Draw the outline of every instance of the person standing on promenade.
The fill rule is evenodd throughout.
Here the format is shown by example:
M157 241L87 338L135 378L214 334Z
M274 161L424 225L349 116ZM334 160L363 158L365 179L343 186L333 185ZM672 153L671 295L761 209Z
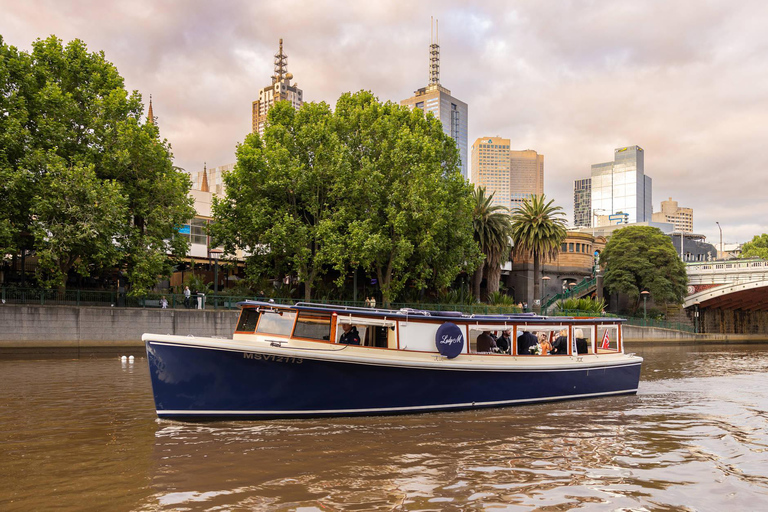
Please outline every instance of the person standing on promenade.
M190 308L190 304L191 292L188 286L185 286L184 293L184 304L186 308Z

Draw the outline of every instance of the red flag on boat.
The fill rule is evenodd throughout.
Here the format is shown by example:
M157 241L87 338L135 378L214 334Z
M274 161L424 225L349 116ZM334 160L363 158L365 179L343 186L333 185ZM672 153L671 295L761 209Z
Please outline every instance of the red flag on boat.
M609 338L608 329L606 329L604 333L604 335L602 339L602 343L601 348L604 349L609 349Z

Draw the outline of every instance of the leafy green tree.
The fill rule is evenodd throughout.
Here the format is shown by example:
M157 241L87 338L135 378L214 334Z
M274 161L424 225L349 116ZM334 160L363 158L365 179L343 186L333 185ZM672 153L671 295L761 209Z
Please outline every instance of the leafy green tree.
M336 117L340 134L348 155L348 172L340 173L349 197L339 208L339 218L347 227L343 242L348 248L348 260L372 271L377 277L385 306L392 302L409 282L418 290L446 288L463 270L470 271L479 263L478 249L472 238L471 214L472 210L471 186L464 181L459 170L459 157L454 141L444 133L440 121L430 115L425 118L421 110L412 110L390 102L381 104L370 92L361 91L355 94L343 94L336 104Z
M108 268L118 262L119 252L112 235L120 229L126 214L126 198L122 195L120 185L113 181L98 180L92 166L68 168L60 161L52 164L43 181L44 196L35 197L32 212L34 220L31 227L35 242L35 248L38 259L38 274L40 283L63 289L69 271L72 267L82 276L90 275L94 269Z
M446 287L462 269L476 262L477 250L471 236L470 193L458 170L458 154L454 143L443 134L440 122L391 103L381 104L371 93L343 94L333 113L326 104L305 104L298 112L285 102L271 108L263 139L253 133L238 147L236 168L224 177L228 196L214 202L215 225L211 228L216 243L223 243L228 252L240 248L250 252L247 269L253 283L266 273L276 276L294 272L304 284L305 299L310 299L313 287L328 269L336 269L342 285L349 269L359 269L376 274L386 305L410 282L420 289Z
M13 212L0 221L10 232L11 246L22 255L40 241L32 234L37 202L45 199L51 180L66 175L60 171L49 176L50 170L62 168L81 169L92 168L95 175L108 188L116 181L127 201L121 224L109 235L121 251L119 265L127 270L132 294L141 294L154 285L158 276L170 270L168 253L185 254L189 247L183 237L174 237L175 228L195 215L188 194L191 183L183 171L173 167L170 149L166 141L161 141L156 127L151 123L142 123L143 106L138 92L128 93L115 66L106 60L103 52L89 53L83 41L75 40L64 46L60 40L53 36L35 41L30 55L0 43L0 100L7 115L3 116L0 139L0 171L2 175L2 210ZM61 246L74 245L74 240L61 240ZM60 230L58 236L70 236L72 231ZM68 182L61 185L63 191L73 183Z
M239 248L252 252L247 269L253 281L270 267L279 274L294 272L305 286L305 299L310 300L313 287L324 272L324 265L333 263L325 238L334 238L338 227L335 211L344 194L335 175L343 162L338 137L332 129L332 112L327 104L307 103L297 112L288 102L278 102L270 111L263 141L257 134L250 134L237 149L237 164L235 170L223 177L228 191L224 199L214 199L213 211L217 221L211 231L217 242L222 242L229 253Z
M487 277L487 286L489 296L499 291L501 265L509 255L510 249L511 222L508 209L502 206L492 204L493 194L487 197L485 187L475 187L473 191L474 206L473 215L473 223L474 239L485 256L485 262L475 270L473 278L474 295L479 298L484 271Z
M525 199L523 203L512 211L512 236L515 255L532 258L534 265L534 304L540 304L540 282L542 258L554 259L558 255L562 241L565 239L566 233L564 214L561 207L553 205L553 200L547 201L544 195L535 195L529 199Z
M763 234L761 235L755 235L751 241L744 244L742 248L741 258L759 258L768 260L768 234Z
M687 275L685 266L673 246L671 239L656 228L645 226L629 226L614 232L601 255L600 259L605 268L604 283L610 293L626 293L638 305L641 291L647 290L657 304L670 303L682 303L687 291Z

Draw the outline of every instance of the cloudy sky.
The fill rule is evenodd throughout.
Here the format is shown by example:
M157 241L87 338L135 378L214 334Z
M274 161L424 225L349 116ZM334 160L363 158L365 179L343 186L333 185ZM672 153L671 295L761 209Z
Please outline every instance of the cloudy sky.
M719 243L718 220L726 242L743 242L768 229L768 2L761 0L679 0L485 1L326 1L71 0L0 0L0 31L6 43L28 50L32 41L53 34L66 41L80 37L92 51L103 50L124 77L128 88L151 96L162 135L172 143L176 164L190 171L233 162L235 147L251 129L250 107L260 88L269 85L279 38L283 37L289 68L307 100L334 103L343 91L371 90L382 100L400 101L427 83L430 15L440 20L441 83L469 105L469 140L495 135L511 139L513 149L534 149L545 155L545 192L572 216L572 180L590 175L590 164L612 160L614 148L637 144L645 149L645 171L653 180L654 210L669 196L694 210L694 230Z

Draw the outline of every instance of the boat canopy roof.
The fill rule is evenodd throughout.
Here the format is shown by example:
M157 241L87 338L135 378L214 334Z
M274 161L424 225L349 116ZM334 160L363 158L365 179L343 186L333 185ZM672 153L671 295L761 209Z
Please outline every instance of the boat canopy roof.
M334 313L341 315L350 315L394 319L411 320L426 319L440 321L449 321L465 323L492 323L541 324L564 323L579 324L612 323L624 323L625 319L614 317L580 317L558 316L543 316L532 313L492 314L469 314L456 311L439 311L404 308L397 310L378 308L372 308L303 302L298 302L292 305L263 301L248 300L237 303L242 308L265 308Z

